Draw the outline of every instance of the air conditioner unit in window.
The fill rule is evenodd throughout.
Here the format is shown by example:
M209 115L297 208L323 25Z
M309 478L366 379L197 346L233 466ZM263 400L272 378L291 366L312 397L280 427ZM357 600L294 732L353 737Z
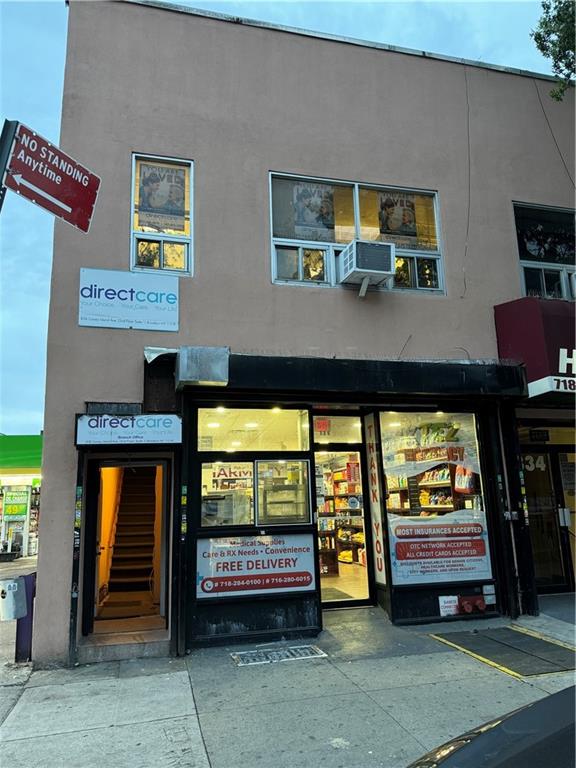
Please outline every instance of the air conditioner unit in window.
M391 243L354 240L339 254L337 261L337 279L340 284L361 285L360 295L363 296L366 292L368 285L391 287L395 273L395 245Z

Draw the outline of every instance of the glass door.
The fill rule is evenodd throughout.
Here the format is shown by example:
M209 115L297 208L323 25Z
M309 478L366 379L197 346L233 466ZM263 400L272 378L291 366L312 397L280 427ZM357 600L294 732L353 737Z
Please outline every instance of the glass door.
M363 488L361 468L361 424L359 418L343 416L316 416L314 422L316 499L321 597L323 603L336 603L352 601L367 601L369 597L368 568Z
M549 451L532 450L523 454L524 475L529 518L529 528L533 552L536 582L539 590L548 592L565 590L570 588L572 578L567 537L570 527L570 510L564 503L564 495L559 483L555 483L554 478L559 476L556 464L557 457ZM568 472L566 467L560 476L567 479ZM563 454L565 464L569 463L567 457L571 454Z

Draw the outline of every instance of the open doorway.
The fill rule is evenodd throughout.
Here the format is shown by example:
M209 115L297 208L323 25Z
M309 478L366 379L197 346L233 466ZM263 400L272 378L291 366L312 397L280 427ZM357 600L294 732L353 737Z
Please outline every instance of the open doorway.
M86 579L93 584L92 608L86 603L84 611L83 634L104 634L153 630L165 630L167 626L167 586L166 571L168 547L166 504L167 471L166 462L130 464L106 462L98 466L98 501L93 528L94 532L95 554L92 582L89 561L90 543L87 539L87 560ZM90 588L87 582L84 594L86 601L90 600Z

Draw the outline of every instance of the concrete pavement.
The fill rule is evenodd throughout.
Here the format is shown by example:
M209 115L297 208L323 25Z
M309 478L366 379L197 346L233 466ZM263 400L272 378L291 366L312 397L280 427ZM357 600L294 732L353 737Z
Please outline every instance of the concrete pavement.
M0 764L17 768L153 768L402 768L422 753L473 726L574 683L573 672L516 679L429 637L439 626L394 627L379 608L327 611L324 631L318 639L301 641L319 646L327 657L238 667L229 654L242 650L298 646L296 641L198 649L185 659L137 660L99 664L75 668L33 672L29 666L3 665L0 680ZM574 625L546 614L517 621L524 627L564 641L574 633ZM474 628L472 623L442 624L442 632ZM510 625L507 619L473 622L481 627Z

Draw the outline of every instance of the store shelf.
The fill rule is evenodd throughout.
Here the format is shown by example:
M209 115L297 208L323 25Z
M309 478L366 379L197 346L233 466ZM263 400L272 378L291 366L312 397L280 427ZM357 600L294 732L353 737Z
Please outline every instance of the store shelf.
M452 505L445 505L437 504L435 505L420 505L421 510L422 509L429 510L437 510L454 511L454 506Z
M420 482L418 484L419 487L451 487L451 482L449 478L448 480L442 481Z

